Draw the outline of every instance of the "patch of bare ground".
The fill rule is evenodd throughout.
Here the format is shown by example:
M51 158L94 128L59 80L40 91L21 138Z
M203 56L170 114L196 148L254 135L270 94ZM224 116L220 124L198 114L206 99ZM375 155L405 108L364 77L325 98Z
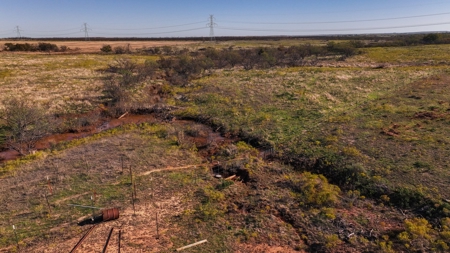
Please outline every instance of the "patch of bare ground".
M137 201L134 211L132 207L125 208L120 210L120 218L115 220L98 224L96 226L82 244L77 248L77 252L101 252L105 244L111 228L113 228L113 232L108 245L108 252L117 252L119 241L119 230L121 234L120 247L122 252L161 252L171 248L173 245L170 239L171 235L168 231L173 231L177 226L168 222L168 217L179 214L185 207L184 207L180 196L164 196L167 198L158 198L151 201ZM28 248L29 252L43 252L50 253L69 252L77 243L86 232L85 231L93 225L88 225L79 229L84 232L64 238L60 238L54 237L44 243ZM156 230L156 215L158 215L158 234Z

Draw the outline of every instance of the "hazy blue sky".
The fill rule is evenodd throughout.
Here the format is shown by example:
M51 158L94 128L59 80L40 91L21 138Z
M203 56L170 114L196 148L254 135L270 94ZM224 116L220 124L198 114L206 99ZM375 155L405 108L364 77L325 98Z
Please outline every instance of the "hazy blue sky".
M156 1L144 0L0 0L0 38L16 36L16 25L20 28L21 35L27 37L72 37L85 36L81 30L84 23L90 28L89 36L111 37L115 36L160 37L209 36L208 19L210 14L214 15L216 25L214 32L216 36L241 35L306 35L329 34L406 32L427 31L450 31L450 0L281 0L222 0L218 1L184 0L162 0Z

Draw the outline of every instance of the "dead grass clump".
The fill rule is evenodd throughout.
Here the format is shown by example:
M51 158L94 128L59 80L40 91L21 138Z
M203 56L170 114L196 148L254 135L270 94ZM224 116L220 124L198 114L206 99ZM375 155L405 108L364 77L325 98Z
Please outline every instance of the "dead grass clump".
M432 111L425 111L423 112L419 112L415 113L414 118L423 119L433 120L443 118L447 117L446 116L445 114L440 114L436 112Z

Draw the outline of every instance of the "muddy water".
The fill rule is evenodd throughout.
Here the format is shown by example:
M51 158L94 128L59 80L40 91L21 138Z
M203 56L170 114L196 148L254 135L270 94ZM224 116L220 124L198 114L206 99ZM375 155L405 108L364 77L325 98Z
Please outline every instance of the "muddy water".
M51 146L64 141L69 141L82 138L113 128L126 124L139 124L145 122L155 122L156 120L153 115L128 115L120 119L111 119L108 121L102 121L99 125L91 127L91 128L81 132L71 133L54 134L43 138L36 143L36 150L42 150L50 148ZM16 151L12 150L7 150L0 153L0 163L3 162L13 160L19 158L20 154Z

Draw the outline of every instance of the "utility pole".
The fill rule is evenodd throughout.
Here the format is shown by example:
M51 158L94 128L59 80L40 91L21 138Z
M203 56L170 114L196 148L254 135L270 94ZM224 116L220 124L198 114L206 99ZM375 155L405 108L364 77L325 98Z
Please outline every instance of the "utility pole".
M83 31L85 34L85 40L87 41L89 40L89 36L88 31L91 30L93 30L88 27L87 23L84 23L82 28L81 31Z
M15 31L17 35L17 39L21 39L21 35L20 31L23 31L18 27L20 26L16 26L15 29Z
M211 14L209 18L209 22L206 26L210 28L210 42L215 41L214 32L214 27L218 25L215 23L214 22L214 16L212 15Z

